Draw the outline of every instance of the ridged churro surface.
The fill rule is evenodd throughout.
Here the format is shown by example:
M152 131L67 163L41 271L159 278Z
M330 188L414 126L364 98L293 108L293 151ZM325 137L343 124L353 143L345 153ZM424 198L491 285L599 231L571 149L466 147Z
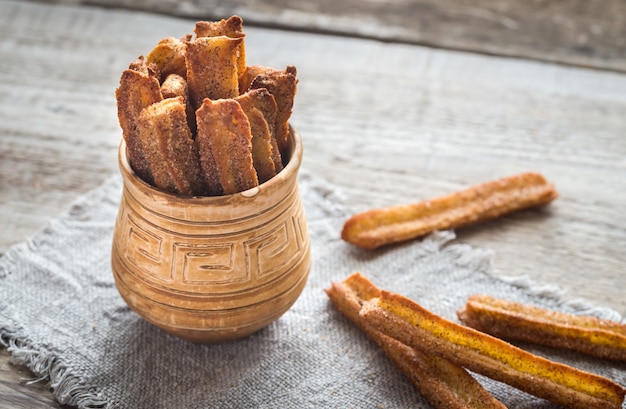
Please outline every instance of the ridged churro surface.
M345 316L353 322L379 346L404 375L410 380L417 389L431 404L435 409L502 409L506 407L496 399L486 390L463 368L445 359L432 355L427 355L404 344L399 341L384 334L373 327L359 314L362 304L366 301L379 296L381 291L373 283L360 273L355 273L339 283L334 283L325 291L337 309Z
M606 378L570 367L532 354L499 339L465 326L460 325L436 315L403 296L385 291L381 291L381 296L363 304L360 314L373 326L384 333L416 349L420 349L425 353L439 356L475 372L508 384L526 392L565 407L585 409L621 409L624 398L625 390L618 384Z
M494 298L487 295L474 295L469 297L464 308L457 312L459 319L467 325L479 330L504 339L523 341L558 348L562 348L574 350L598 357L621 361L626 361L626 325L593 317L573 315Z
M461 227L496 218L503 215L526 208L544 205L555 199L558 195L553 186L542 175L535 173L525 173L478 185L441 197L411 204L394 206L366 211L353 216L345 222L341 235L345 241L367 249L373 249L381 246L413 239L435 231Z

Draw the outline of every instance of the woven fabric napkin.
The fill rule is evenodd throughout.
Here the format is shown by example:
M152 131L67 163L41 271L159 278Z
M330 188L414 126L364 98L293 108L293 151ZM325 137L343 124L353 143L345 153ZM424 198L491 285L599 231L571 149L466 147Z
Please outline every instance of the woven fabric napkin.
M376 346L332 307L323 289L359 270L380 287L402 293L442 316L456 321L455 311L464 304L467 295L480 292L568 312L584 313L620 321L617 312L566 299L558 290L523 280L506 280L492 276L491 253L453 242L453 232L436 233L422 240L372 252L362 251L341 241L338 234L347 215L333 189L306 174L299 179L311 236L313 264L308 284L300 298L284 316L263 330L243 340L217 345L200 345L182 341L143 321L126 306L116 290L110 267L111 238L121 191L121 180L117 175L79 200L69 210L28 241L13 247L0 260L0 340L7 345L16 363L26 365L44 381L49 382L59 402L84 408L426 408L430 407ZM606 376L626 386L626 366L562 351L522 345L533 352ZM480 376L479 380L509 408L552 408L549 403Z

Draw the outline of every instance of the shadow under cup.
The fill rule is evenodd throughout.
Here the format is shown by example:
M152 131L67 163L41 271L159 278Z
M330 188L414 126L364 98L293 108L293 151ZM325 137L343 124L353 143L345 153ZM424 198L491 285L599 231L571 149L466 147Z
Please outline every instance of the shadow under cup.
M134 173L128 161L125 142L119 144L119 166L123 179L123 191L113 237L112 252L112 270L119 293L132 310L149 322L174 335L190 341L210 343L227 341L247 336L275 321L288 310L300 295L306 283L310 268L310 241L302 202L299 193L297 181L303 150L300 135L292 127L289 140L290 158L284 169L271 179L255 188L227 196L184 198L162 192L147 184Z

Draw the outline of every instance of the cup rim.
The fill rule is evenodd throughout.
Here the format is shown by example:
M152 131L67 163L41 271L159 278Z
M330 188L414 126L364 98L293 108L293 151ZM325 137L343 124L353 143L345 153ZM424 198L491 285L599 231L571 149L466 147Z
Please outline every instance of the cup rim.
M260 191L270 191L278 188L289 180L292 175L297 173L301 165L303 150L301 137L298 131L290 124L289 127L290 132L288 138L291 143L289 149L290 155L289 160L282 170L270 179L256 186L246 190L229 195L209 196L181 196L163 191L148 183L138 176L130 164L126 141L122 137L118 150L118 165L124 179L130 182L136 187L146 191L153 197L160 197L168 201L172 201L176 202L181 201L190 204L197 204L202 205L223 203L234 198L253 198L258 195Z

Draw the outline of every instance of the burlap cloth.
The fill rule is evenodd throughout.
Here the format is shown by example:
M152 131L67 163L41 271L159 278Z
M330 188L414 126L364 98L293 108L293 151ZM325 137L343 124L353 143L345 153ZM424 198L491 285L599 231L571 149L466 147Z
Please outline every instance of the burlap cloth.
M451 242L453 232L436 233L421 241L373 252L364 252L341 241L338 234L348 213L340 204L333 189L306 175L299 181L311 234L313 265L307 287L294 306L275 323L246 339L220 345L197 345L177 339L143 321L128 308L117 293L110 268L111 237L121 191L121 179L116 176L75 203L71 209L30 240L11 248L0 260L0 336L17 363L24 364L50 385L59 402L86 408L426 408L431 407L364 335L332 308L323 289L359 270L381 287L407 295L437 313L456 321L455 311L463 305L467 296L478 291L568 312L585 313L620 321L618 313L567 298L557 289L524 281L493 277L490 252ZM521 345L531 351L608 377L626 386L626 366L553 349ZM479 377L486 387L510 408L549 408L553 405L494 381Z

